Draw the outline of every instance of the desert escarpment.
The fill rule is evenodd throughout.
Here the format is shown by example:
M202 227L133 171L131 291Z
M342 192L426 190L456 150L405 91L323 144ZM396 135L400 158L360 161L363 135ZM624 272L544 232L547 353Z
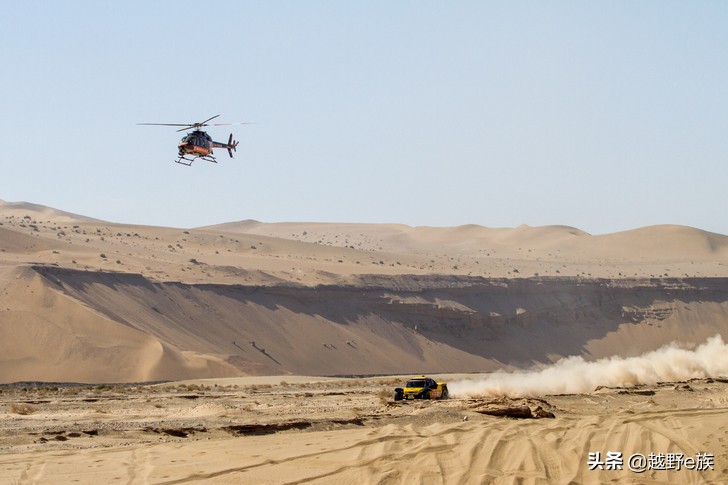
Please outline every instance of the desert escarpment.
M310 287L290 284L260 286L158 282L137 274L82 271L43 265L30 267L16 278L15 292L28 293L20 301L37 300L37 309L5 309L3 320L10 318L14 324L4 326L2 380L131 381L203 377L278 374L336 375L423 372L474 372L547 363L572 354L595 358L612 355L633 356L675 340L696 343L728 329L728 280L716 278L657 280L619 280L564 278L497 279L449 276L361 276L357 284ZM26 355L14 355L18 340L25 342Z

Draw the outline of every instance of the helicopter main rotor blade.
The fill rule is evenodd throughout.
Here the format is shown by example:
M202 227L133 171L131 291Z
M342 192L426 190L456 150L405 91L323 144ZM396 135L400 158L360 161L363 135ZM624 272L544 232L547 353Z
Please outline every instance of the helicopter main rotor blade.
M205 126L206 123L220 116L221 115L216 115L200 123L197 123L194 125Z
M205 126L209 126L208 122L220 116L221 115L216 115L204 121L199 123L195 123L187 125L178 125L180 126L184 126L186 127L175 131L179 132L184 131L188 129L198 129Z
M189 129L198 129L205 126L224 126L235 125L254 124L258 124L254 122L224 123L210 124L207 123L221 115L216 115L202 122L198 123L179 124L159 123L137 123L137 125L158 126L162 126L183 127L176 132L185 131Z
M163 126L183 126L187 127L196 126L193 124L172 124L152 123L137 123L137 125L144 125Z
M202 122L196 123L175 124L163 123L137 123L137 125L143 125L166 126L170 126L185 127L181 130L176 131L184 131L185 129L201 127L206 126L208 122L220 116L221 115L216 115Z

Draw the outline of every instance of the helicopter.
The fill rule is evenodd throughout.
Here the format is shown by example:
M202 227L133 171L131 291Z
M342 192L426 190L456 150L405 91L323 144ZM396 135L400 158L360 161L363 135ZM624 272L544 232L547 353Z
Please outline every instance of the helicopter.
M213 155L213 148L224 148L228 151L230 158L234 158L233 153L238 145L238 141L233 140L233 134L231 133L227 143L217 142L213 140L206 132L199 129L206 126L219 126L230 125L253 124L251 123L221 123L209 124L207 123L221 115L216 115L202 122L196 123L179 124L159 123L139 123L136 125L171 126L184 127L176 131L179 132L189 130L194 130L185 134L182 138L178 145L178 157L174 163L190 166L198 158L205 161L213 163L217 163L216 159Z

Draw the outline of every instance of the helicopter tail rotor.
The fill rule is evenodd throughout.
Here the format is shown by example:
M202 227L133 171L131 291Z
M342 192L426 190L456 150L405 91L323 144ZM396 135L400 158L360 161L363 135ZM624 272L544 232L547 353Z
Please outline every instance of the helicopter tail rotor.
M228 140L227 149L229 153L230 158L234 158L232 152L237 150L236 149L237 145L238 146L239 142L233 140L233 134L231 133Z

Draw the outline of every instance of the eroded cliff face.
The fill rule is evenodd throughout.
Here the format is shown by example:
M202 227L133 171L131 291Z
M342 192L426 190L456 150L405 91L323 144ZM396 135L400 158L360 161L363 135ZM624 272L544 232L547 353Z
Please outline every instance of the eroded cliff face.
M717 333L728 335L728 279L589 280L568 278L496 279L449 276L367 276L350 286L297 287L293 286L193 285L155 282L135 274L87 272L40 265L33 268L52 292L63 295L65 303L56 314L44 317L49 324L69 327L68 299L109 326L110 322L128 329L160 344L153 362L139 358L136 366L154 366L154 373L136 371L127 378L115 374L112 380L137 380L139 375L153 375L155 379L254 374L309 374L322 375L439 372L475 372L548 363L573 354L593 358L612 355L633 356L673 341L696 344ZM104 344L103 335L95 334L89 345L114 347L113 336ZM82 365L94 366L104 353L85 351L94 357ZM27 375L24 380L47 380L41 375ZM3 365L23 366L22 357ZM69 368L67 381L79 380Z

